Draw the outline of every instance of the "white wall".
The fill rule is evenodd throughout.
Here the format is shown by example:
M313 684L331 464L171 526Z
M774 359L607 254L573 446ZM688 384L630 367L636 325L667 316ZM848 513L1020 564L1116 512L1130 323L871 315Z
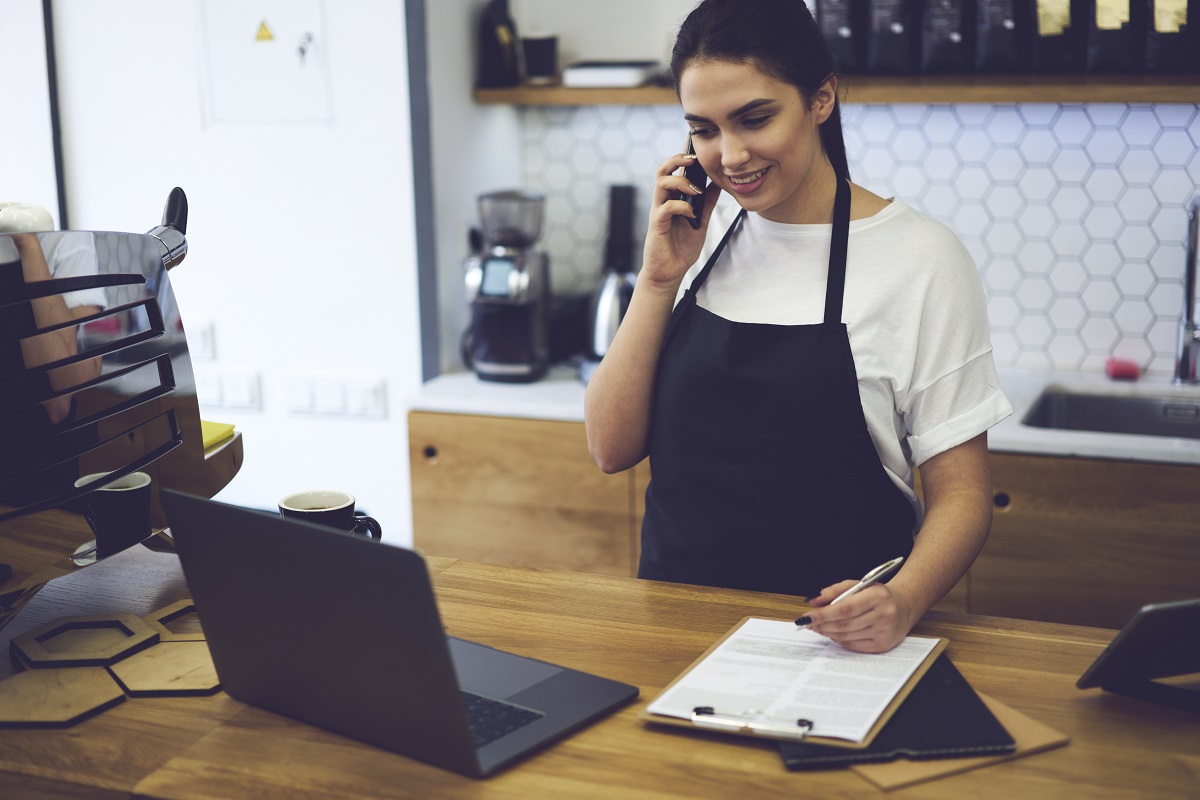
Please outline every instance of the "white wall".
M517 109L511 107L477 105L472 98L476 75L479 17L486 0L426 0L426 27L429 80L429 101L438 275L439 334L442 372L464 370L457 345L468 320L463 277L463 263L468 253L468 231L479 224L477 198L481 193L521 187L520 134Z
M210 125L205 121L202 79L201 0L165 3L154 0L58 0L54 3L69 207L74 228L144 231L156 224L169 189L181 185L190 199L189 256L171 275L185 325L213 324L217 360L195 365L198 381L245 372L261 376L263 410L242 411L200 404L204 418L235 423L245 437L245 464L218 499L269 509L285 493L311 488L340 488L356 494L360 506L382 521L386 541L411 543L411 517L404 398L420 385L420 358L406 43L402 0L325 2L326 53L331 65L333 122ZM287 395L294 375L381 379L387 386L387 415L380 420L289 414Z
M43 207L50 212L58 225L58 200L53 152L41 0L3 0L0 4L0 75L4 76L0 130L0 202L29 202Z

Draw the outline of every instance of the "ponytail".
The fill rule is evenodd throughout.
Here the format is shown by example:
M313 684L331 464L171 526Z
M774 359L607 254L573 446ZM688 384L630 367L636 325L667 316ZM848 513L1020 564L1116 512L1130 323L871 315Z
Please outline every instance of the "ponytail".
M850 180L850 175L840 115L840 101L835 99L832 111L826 121L820 125L819 130L820 139L825 153L833 168L836 176L841 180Z

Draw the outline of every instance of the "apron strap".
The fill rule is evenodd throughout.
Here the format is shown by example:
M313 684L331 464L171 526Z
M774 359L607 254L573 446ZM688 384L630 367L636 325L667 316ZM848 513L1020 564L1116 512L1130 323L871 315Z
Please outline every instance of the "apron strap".
M848 247L848 230L850 218L851 195L848 181L839 179L836 188L825 303L824 323L841 323ZM664 347L674 331L682 310L695 302L695 297L728 243L733 233L748 213L743 208L725 233L713 253L687 289L671 316L664 339Z
M694 294L703 284L721 254L725 248L734 231L746 216L747 212L743 208L725 233L708 261L690 285L684 294Z
M851 198L848 180L838 179L835 198L825 303L824 322L828 324L841 324L846 271Z
M743 208L724 234L718 245L704 266L691 283L671 315L664 337L663 344L664 349L672 334L681 315L681 311L695 302L696 293L702 285L729 241L734 231L745 217L747 213Z

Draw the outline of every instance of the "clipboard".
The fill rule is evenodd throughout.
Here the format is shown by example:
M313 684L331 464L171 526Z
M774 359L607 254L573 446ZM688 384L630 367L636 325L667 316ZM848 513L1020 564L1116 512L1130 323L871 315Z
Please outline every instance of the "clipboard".
M679 727L780 740L801 741L838 747L859 749L868 747L877 735L945 649L948 643L945 638L910 636L904 640L934 641L931 648L872 724L866 736L861 741L811 734L815 721L798 719L795 725L777 720L762 720L746 714L744 709L730 710L701 706L695 708L689 718L649 712L649 708L665 696L751 620L763 621L763 618L745 617L712 645L648 704L639 711L639 719L646 723ZM793 625L791 620L765 620ZM861 654L863 658L874 658L870 655Z

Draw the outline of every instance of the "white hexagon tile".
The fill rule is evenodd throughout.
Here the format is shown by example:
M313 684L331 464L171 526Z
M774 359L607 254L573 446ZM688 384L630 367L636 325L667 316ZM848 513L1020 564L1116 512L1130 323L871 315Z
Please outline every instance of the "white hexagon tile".
M1186 206L1200 190L1200 106L1184 104L848 105L842 112L852 178L875 192L900 198L953 228L976 260L983 282L998 365L1099 371L1110 354L1132 359L1154 373L1170 373L1177 321L1181 308ZM687 131L676 106L666 106L533 107L522 110L523 172L527 188L547 193L548 210L542 246L549 252L555 292L587 292L599 277L606 235L609 184L636 185L635 238L645 235L649 179L664 157L683 148Z

